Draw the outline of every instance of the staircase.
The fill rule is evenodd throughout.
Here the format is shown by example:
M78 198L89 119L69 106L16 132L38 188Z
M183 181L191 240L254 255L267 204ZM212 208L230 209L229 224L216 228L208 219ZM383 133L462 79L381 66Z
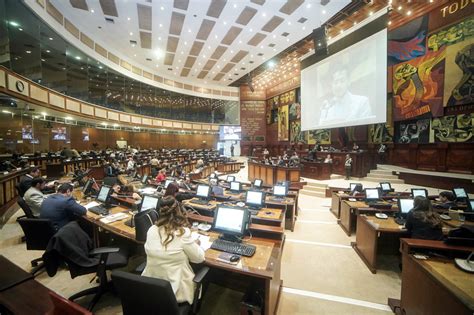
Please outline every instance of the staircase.
M399 179L398 176L392 174L392 171L388 170L378 169L374 169L376 170L371 170L369 174L367 174L367 177L363 178L364 181L377 182L389 182L395 184L403 184L404 180Z
M308 182L299 192L299 194L302 194L311 196L324 198L326 194L326 192L327 184L323 184L317 183Z

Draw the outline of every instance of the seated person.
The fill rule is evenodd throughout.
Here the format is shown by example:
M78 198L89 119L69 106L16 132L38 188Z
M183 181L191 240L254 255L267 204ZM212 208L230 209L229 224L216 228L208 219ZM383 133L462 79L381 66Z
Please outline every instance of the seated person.
M139 194L136 193L135 190L134 186L130 184L126 185L114 184L112 187L113 193L112 191L112 196L117 197L127 197L132 198L136 200L140 200L142 199Z
M166 178L166 174L165 169L161 169L158 174L155 180L156 182L160 182L165 181L167 177Z
M55 229L58 230L69 222L74 220L76 216L80 216L85 215L87 211L86 208L77 203L72 196L73 186L67 182L59 186L57 193L50 196L43 201L40 210L40 218L45 219L50 219L52 222Z
M42 177L37 177L32 179L31 183L31 187L26 191L23 197L26 203L32 211L34 216L40 216L40 209L43 202L45 198L42 192L45 186L45 181Z
M31 186L33 178L37 178L40 177L41 173L39 168L38 167L34 167L29 170L29 173L21 177L19 182L20 196L22 196L23 197L25 193Z
M439 203L436 203L432 206L439 209L449 209L452 207L456 206L455 202L455 198L454 194L450 191L443 191L439 193Z
M414 207L408 213L406 222L405 226L407 230L411 237L416 239L437 240L443 240L442 223L440 218L438 214L432 210L431 204L430 200L422 196L417 196L414 200Z
M324 162L325 163L331 163L333 162L332 158L330 154L328 154L325 159Z
M202 263L205 258L204 250L200 247L198 241L193 240L189 227L190 225L178 201L173 196L166 196L161 200L159 212L159 218L155 225L151 226L147 233L147 239L144 247L146 252L147 257L146 266L142 274L144 276L153 277L169 281L176 297L178 303L186 302L192 304L194 296L194 286L193 279L195 275L189 263Z
M295 151L292 156L290 158L290 166L297 166L299 163L299 157L297 153Z
M171 182L167 187L165 192L164 197L168 196L172 196L181 203L183 200L190 199L194 198L195 194L191 193L181 192L179 190L179 184L175 182Z

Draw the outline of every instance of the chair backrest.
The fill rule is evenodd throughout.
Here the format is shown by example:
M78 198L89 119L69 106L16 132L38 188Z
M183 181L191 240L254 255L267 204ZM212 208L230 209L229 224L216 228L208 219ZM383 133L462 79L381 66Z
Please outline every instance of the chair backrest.
M29 250L45 250L47 247L49 241L55 233L55 231L52 223L49 219L29 218L19 218L18 221L25 235L27 248Z
M178 304L171 286L169 282L161 279L147 277L121 271L116 270L112 272L112 280L115 288L121 300L123 312L124 315L139 314L179 314Z
M22 197L23 197L24 193L21 188L19 182L15 184L15 188L17 192L18 195Z
M110 177L104 177L103 180L102 184L108 186L112 186L118 182L118 181L117 177L112 177L108 176Z
M55 308L47 315L92 315L92 313L86 309L79 305L73 302L68 300L52 291L49 291L50 298Z
M24 212L27 218L35 218L35 217L31 209L25 201L20 195L17 200L17 202L20 207Z
M159 216L156 210L152 209L140 212L133 217L135 229L135 236L137 241L141 242L145 242L146 240L147 233L150 227L158 220L158 216Z

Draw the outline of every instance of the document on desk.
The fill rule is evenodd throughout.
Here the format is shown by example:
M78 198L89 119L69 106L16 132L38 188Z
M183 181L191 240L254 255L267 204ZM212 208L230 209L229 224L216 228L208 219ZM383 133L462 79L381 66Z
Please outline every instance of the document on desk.
M200 243L200 247L205 251L211 247L212 243L211 241L210 243L210 237L208 236L202 235L197 232L193 231L191 236L193 240L198 240L199 238Z
M87 209L87 210L93 207L101 205L98 202L94 201L93 201L83 206Z
M130 216L125 213L115 213L117 214L112 214L105 217L99 220L103 223L107 224L112 223L117 221L122 220L129 217Z
M156 189L152 187L145 187L147 188L139 189L139 193L140 192L144 194L154 194L156 191Z

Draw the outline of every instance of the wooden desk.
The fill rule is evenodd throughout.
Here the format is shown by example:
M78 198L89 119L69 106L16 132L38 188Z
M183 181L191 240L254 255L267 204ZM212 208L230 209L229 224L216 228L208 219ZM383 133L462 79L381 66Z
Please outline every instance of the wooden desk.
M402 271L401 300L389 299L389 306L400 306L402 314L434 314L432 315L456 314L465 315L474 313L474 274L470 274L460 270L454 264L453 259L442 259L430 258L426 260L418 260L411 255L411 251L420 248L446 252L456 252L455 256L467 256L470 252L474 251L474 247L456 246L447 245L443 242L439 241L433 241L409 239L401 239L403 269Z
M282 249L285 238L279 239L261 238L254 235L251 240L247 237L243 239L248 241L248 243L257 246L256 254L252 257L243 257L238 265L232 265L217 261L217 258L220 252L212 249L208 249L205 254L205 264L211 267L211 271L218 273L223 273L223 277L211 277L217 281L224 281L230 277L243 277L247 280L246 284L253 282L262 287L265 293L264 298L265 310L264 314L275 314L277 309L282 286L281 273L280 274ZM138 243L135 239L135 229L124 225L126 219L108 224L101 222L99 216L89 212L83 217L97 228L106 230L120 236ZM109 213L128 212L126 208L120 207L111 208ZM250 230L261 228L256 224L250 224ZM211 241L217 237L217 233L211 232L210 237ZM196 215L190 213L189 217L192 222ZM200 219L207 221L209 217L199 216ZM266 227L267 230L271 229L278 230L278 227ZM232 284L232 281L228 281L227 284ZM281 232L284 230L280 228Z
M344 166L345 158L346 154L350 154L353 161L352 166L352 171L351 176L361 178L366 177L370 170L376 168L376 166L373 155L367 151L349 152L334 152L316 151L316 157L320 159L324 159L327 155L327 154L331 154L333 160L332 167L332 173L334 174L345 175L345 170Z
M265 186L274 186L278 181L300 182L300 167L283 167L268 165L261 163L249 161L248 164L248 180L253 182L256 179L262 179Z
M332 174L332 163L326 163L314 161L308 161L304 160L300 163L302 164L301 176L304 177L319 180L326 180L330 179L330 175Z
M18 171L9 172L8 174L0 174L0 218L1 218L0 222L5 222L9 219L4 217L6 212L17 200L18 194L15 185L19 183L20 179L23 175L27 174L30 168L26 168Z
M225 163L221 163L217 165L217 171L218 171L225 174L231 173L235 173L239 172L243 164L242 162L227 162Z

